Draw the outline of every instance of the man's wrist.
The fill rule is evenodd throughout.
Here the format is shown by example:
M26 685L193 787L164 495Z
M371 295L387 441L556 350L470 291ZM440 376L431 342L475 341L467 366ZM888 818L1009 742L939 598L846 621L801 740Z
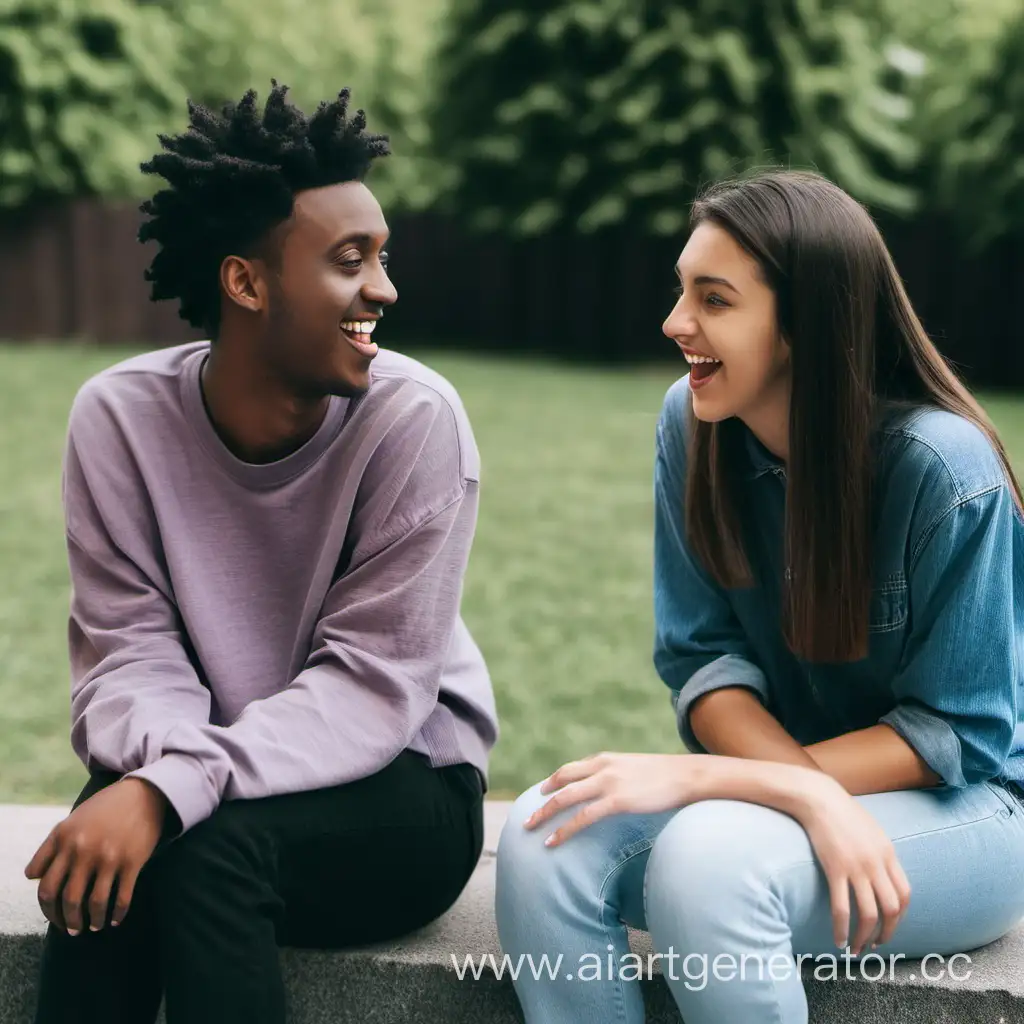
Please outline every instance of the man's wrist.
M134 783L137 787L141 787L140 792L144 793L153 805L159 808L161 816L165 815L170 805L169 801L163 792L156 786L148 780L134 776L122 778L121 783Z

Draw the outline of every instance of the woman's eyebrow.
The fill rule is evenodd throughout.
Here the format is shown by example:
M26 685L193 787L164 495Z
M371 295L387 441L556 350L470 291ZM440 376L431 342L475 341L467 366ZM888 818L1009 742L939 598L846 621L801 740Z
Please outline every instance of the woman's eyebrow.
M711 284L724 286L739 294L741 294L738 288L737 288L725 278L707 275L701 275L693 279L693 285L706 285ZM675 268L677 276L682 280L682 275L677 265Z

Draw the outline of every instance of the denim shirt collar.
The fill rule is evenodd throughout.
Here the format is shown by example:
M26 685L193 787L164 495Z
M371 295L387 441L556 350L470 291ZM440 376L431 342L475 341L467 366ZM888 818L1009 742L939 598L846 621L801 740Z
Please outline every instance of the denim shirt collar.
M743 427L745 448L749 463L744 468L744 476L749 479L755 479L772 472L785 476L786 465L784 461L770 452L744 423ZM882 432L896 429L900 426L907 426L909 421L922 415L925 411L922 407L896 401L881 401L878 406L874 418L875 429Z
M766 448L756 437L751 430L743 425L745 446L749 461L745 474L750 479L755 479L769 472L785 473L785 463Z

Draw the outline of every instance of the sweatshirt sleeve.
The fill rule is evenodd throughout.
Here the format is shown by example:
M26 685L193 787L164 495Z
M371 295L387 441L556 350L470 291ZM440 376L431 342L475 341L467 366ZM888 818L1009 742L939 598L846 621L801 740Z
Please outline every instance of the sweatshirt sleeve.
M658 674L672 692L679 734L690 751L705 752L690 725L689 714L697 699L717 689L740 686L754 693L767 706L769 702L768 682L757 662L725 593L698 564L686 543L684 509L686 462L684 385L676 384L669 392L657 428L655 474L654 586L655 641L654 662Z
M181 819L190 819L216 795L207 773L161 763L169 737L177 730L195 730L210 720L210 692L199 678L187 651L185 635L171 596L147 511L127 453L107 426L101 406L86 398L77 403L70 422L62 478L62 487L71 588L68 635L71 675L71 746L88 769L98 768L145 777L146 769L159 765L160 787ZM220 757L219 751L207 745L206 759ZM116 517L103 512L112 504L119 509ZM129 536L122 527L128 520L134 524Z
M475 447L468 432L460 436L452 409L443 401L427 401L400 418L373 460L376 469L363 478L349 563L327 594L304 668L279 693L251 702L231 725L180 728L174 738L172 771L192 759L195 774L210 771L209 811L219 799L249 799L344 784L378 772L409 746L436 706L441 679L458 616L463 582L476 525L478 496ZM159 762L152 780L161 783ZM212 744L220 756L207 756Z

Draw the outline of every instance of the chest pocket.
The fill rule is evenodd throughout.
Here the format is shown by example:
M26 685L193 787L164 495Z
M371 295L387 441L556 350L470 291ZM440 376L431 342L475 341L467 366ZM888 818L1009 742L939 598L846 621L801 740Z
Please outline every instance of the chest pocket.
M909 610L909 597L906 576L901 570L888 576L872 590L869 613L869 633L882 633L900 629L907 621Z

